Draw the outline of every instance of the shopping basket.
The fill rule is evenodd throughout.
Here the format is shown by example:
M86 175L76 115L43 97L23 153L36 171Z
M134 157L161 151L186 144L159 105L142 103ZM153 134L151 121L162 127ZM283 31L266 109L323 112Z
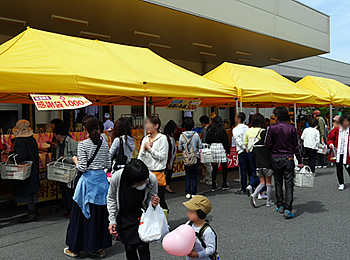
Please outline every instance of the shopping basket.
M17 163L16 158L19 154L12 154L7 158L6 162L4 162L0 164L1 178L4 179L20 180L24 180L30 177L31 173L32 165L33 161L24 161ZM14 162L10 162L9 159L12 158Z
M67 163L64 163L65 158L59 158L58 160L47 164L47 179L60 182L67 183L68 183L74 180L76 176L77 172L76 165Z

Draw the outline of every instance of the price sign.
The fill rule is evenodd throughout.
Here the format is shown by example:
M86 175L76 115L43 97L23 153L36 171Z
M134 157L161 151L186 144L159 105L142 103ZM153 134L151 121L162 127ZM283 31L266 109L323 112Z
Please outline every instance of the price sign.
M189 100L173 99L169 105L168 105L167 109L175 109L185 111L196 111L198 108L201 102L200 100Z
M91 105L92 103L84 97L82 96L71 95L73 96L65 95L39 95L31 94L31 96L38 110L56 110L71 109L75 109L85 107Z

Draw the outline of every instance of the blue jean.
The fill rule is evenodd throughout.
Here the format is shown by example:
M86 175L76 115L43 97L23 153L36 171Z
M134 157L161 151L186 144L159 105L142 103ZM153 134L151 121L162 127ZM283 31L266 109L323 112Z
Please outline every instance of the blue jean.
M185 164L186 180L186 194L196 195L197 192L198 176L199 158L197 162L195 165L191 166L186 166ZM192 185L192 190L191 188Z
M255 172L255 166L250 153L243 152L238 155L238 156L241 177L241 188L244 192L245 191L247 186L247 176L249 176L249 183L252 187L256 187L259 185L260 181Z

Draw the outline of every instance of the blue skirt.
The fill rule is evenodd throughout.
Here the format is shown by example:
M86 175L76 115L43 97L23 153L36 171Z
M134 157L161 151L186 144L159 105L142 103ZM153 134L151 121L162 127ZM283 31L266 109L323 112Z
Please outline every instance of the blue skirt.
M83 252L87 252L91 253L96 252L100 249L105 249L112 246L112 238L109 232L108 228L109 224L107 206L105 205L100 205L90 204L90 218L88 219L85 217L77 203L73 201L73 205L71 213L70 221L67 232L66 243L69 247L69 250L75 253Z

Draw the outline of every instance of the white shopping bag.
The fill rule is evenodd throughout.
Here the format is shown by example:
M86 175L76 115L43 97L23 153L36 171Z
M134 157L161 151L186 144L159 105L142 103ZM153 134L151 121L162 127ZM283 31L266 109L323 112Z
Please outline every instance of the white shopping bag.
M161 240L169 231L167 222L166 217L163 210L158 204L156 208L152 207L152 202L150 202L150 204L147 210L143 212L142 217L141 215L140 225L138 231L140 239L144 242L148 243L154 241Z
M317 153L320 154L327 154L327 145L323 143L319 143L318 145L318 149Z
M313 187L314 184L315 174L314 172L313 174L309 166L304 166L303 168L296 172L294 181L295 185L295 186L302 187Z
M212 163L213 161L213 152L210 147L210 145L206 144L203 143L202 146L204 148L200 149L200 157L201 163Z

